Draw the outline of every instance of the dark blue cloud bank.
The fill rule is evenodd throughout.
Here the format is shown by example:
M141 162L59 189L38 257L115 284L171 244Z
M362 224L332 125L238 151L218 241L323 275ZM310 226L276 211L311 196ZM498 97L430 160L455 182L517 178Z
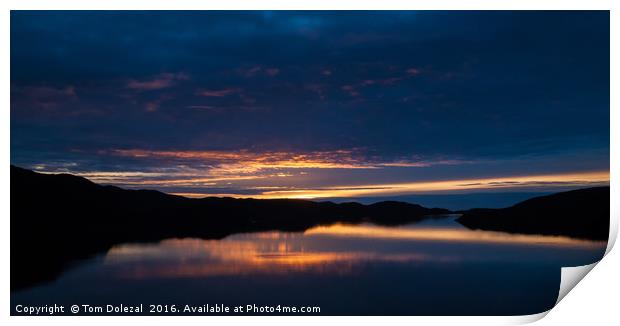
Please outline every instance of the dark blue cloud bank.
M182 193L264 194L265 189L298 189L558 174L609 170L609 12L597 12L425 12L285 12L150 12L12 11L11 18L11 163L45 171L67 171L86 175L96 180L132 187L150 187ZM575 178L566 181L573 187L592 180Z

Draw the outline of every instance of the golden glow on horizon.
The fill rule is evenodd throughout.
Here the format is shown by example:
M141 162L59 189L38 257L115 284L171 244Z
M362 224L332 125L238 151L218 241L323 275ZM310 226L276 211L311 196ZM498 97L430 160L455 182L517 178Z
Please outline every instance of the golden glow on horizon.
M523 189L528 188L549 189L585 187L609 184L609 171L587 171L567 173L555 173L514 176L422 181L382 182L388 174L393 179L396 168L399 175L407 176L410 169L420 169L410 176L417 175L426 167L439 165L484 164L483 161L442 160L424 161L412 156L407 159L395 158L391 161L365 155L361 149L305 152L236 150L232 151L207 150L203 151L155 151L136 149L114 149L103 151L99 154L133 158L139 160L136 168L142 167L145 171L70 171L80 164L73 162L65 162L61 165L60 170L90 179L94 182L136 189L156 189L173 194L189 197L223 197L273 199L282 198L305 199L375 197L444 192L480 191L499 189ZM40 164L35 166L38 172L47 173L48 165ZM368 181L359 181L360 174ZM319 171L325 169L338 169L334 171ZM332 175L342 177L330 179Z
M296 199L307 199L343 197L383 196L449 191L502 189L526 187L538 187L567 186L576 187L609 184L609 171L594 171L592 172L584 172L507 177L450 180L436 181L427 181L404 183L378 184L367 185L327 187L315 189L268 190L255 195L215 194L181 193L175 194L191 197L220 196L228 196L240 198L245 198L249 197L263 199L291 198Z

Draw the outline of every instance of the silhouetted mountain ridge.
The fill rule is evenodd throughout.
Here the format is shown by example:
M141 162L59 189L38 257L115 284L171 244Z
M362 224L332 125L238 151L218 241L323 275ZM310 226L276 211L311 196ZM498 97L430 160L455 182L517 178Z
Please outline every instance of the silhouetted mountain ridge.
M610 205L610 188L606 186L575 190L537 197L524 201L510 207L499 209L473 209L465 211L462 216L456 220L467 228L528 234L563 235L579 238L598 240L607 240L609 233Z

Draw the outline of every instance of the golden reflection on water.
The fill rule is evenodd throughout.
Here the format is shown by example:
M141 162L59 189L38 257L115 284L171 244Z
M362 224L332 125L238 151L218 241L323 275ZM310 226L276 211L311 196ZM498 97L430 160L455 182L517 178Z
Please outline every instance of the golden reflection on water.
M605 242L583 240L560 236L552 236L513 234L500 232L478 231L473 231L462 228L443 228L435 227L403 228L385 227L370 225L357 225L335 224L328 226L320 226L307 230L304 234L311 235L323 235L327 236L356 237L378 239L394 239L428 241L466 242L500 244L545 245L570 246L592 246L596 247L600 246Z
M107 254L105 260L106 264L116 264L130 262L135 264L127 264L128 269L122 270L120 276L133 278L162 277L194 277L265 274L276 275L307 271L315 273L326 273L338 275L354 273L353 266L365 261L390 261L407 262L431 260L429 256L417 253L384 253L373 251L363 251L341 252L306 248L302 240L304 234L281 234L277 232L255 234L257 237L250 239L245 235L238 238L229 238L221 240L181 239L168 239L154 245L130 244L112 247ZM448 260L445 258L439 258L435 260Z
M495 232L471 231L463 228L429 227L384 227L372 225L354 225L337 224L328 226L318 226L301 233L267 232L234 235L221 240L181 239L168 239L155 244L126 244L112 247L106 255L104 264L118 267L114 270L118 277L140 279L157 277L169 278L254 275L260 274L285 275L296 272L308 272L319 274L343 275L355 273L358 265L368 262L459 262L463 257L449 253L436 254L416 248L404 250L381 249L376 246L377 241L394 241L409 243L428 242L489 244L498 245L519 245L587 248L603 247L605 242L594 242L561 237L553 237L529 235L514 235ZM325 241L358 241L357 245L333 245Z

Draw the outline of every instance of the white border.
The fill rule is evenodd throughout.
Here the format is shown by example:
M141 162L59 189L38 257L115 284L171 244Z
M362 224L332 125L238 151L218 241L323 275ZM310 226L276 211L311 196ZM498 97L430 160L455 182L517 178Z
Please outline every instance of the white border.
M9 117L10 73L10 10L89 9L106 9L141 10L146 9L167 10L171 9L252 10L266 9L303 10L339 10L362 9L403 10L407 9L430 10L478 10L482 9L507 10L611 10L611 58L618 57L618 10L620 2L611 0L518 0L358 0L354 1L338 0L230 0L224 1L176 0L85 0L5 0L1 2L2 31L0 37L2 63L0 82L0 94L3 106L0 156L6 164L0 175L0 200L2 211L2 261L6 263L0 272L2 300L0 310L5 321L17 324L26 324L41 322L62 325L80 325L86 322L98 325L120 322L166 324L178 322L185 324L241 324L249 323L263 325L310 325L345 322L366 325L386 322L394 324L483 325L508 324L530 322L544 317L547 313L532 316L510 317L308 317L304 318L286 317L152 317L108 317L104 318L70 317L35 318L31 317L9 317L9 221L9 203L10 121ZM593 271L594 275L586 278L573 292L579 292L568 296L541 322L552 325L575 322L617 321L617 301L620 288L617 276L620 269L620 257L617 252L609 252L617 236L620 209L617 202L612 200L611 206L612 218L612 228L606 258ZM619 198L615 178L620 160L618 146L620 134L614 131L620 124L617 108L617 97L612 91L611 106L611 198ZM611 61L611 90L618 84L618 65Z

